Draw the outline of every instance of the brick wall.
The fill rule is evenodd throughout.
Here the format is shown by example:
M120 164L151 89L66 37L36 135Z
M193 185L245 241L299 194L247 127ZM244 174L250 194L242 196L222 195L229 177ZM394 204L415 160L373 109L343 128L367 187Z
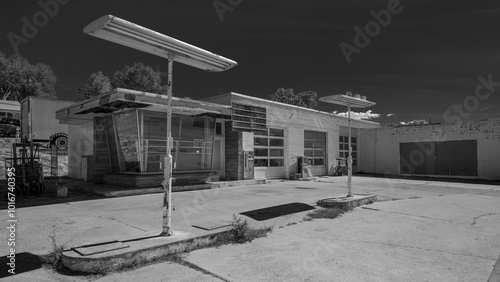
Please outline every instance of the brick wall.
M232 131L227 131L225 135L225 159L226 157L225 166L225 172L227 180L243 180L243 151L242 132Z

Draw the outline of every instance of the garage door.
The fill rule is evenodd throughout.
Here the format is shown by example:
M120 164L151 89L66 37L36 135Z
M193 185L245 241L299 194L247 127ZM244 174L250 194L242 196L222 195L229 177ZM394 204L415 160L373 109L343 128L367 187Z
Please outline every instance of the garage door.
M400 143L400 173L405 174L432 175L474 176L477 176L477 169L478 165L477 156L477 140L463 140L459 141L425 142Z

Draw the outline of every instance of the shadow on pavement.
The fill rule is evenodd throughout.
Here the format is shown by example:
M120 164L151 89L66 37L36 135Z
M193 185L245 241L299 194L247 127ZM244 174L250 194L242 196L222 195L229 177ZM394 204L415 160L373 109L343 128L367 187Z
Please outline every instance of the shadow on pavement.
M12 266L14 266L14 272L16 275L22 273L32 271L38 269L42 267L42 262L38 256L27 252L16 254L12 261L8 256L0 257L0 278L8 277L14 274L7 272L12 268L9 264L13 263Z
M266 220L286 215L301 212L315 209L314 207L307 204L294 202L296 203L293 203L264 208L245 212L239 214L247 216L255 220L260 221Z

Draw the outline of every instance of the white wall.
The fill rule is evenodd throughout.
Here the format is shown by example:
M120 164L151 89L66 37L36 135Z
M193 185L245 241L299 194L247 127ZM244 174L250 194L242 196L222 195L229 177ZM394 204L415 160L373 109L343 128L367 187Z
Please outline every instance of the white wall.
M242 95L241 94L232 95L232 101L234 102L266 108L267 116L267 126L271 128L277 128L284 129L285 165L284 177L294 175L297 170L297 156L304 156L304 130L327 132L327 144L326 173L330 175L333 174L334 169L338 155L339 140L339 133L342 129L347 136L347 127L348 123L347 118L340 117L324 112L303 108ZM357 137L358 133L358 128L378 128L379 124L371 122L353 120L351 124L353 128L351 135ZM210 100L210 102L218 102L216 101ZM263 173L259 171L259 176Z
M79 125L68 125L69 144L68 145L68 176L71 178L82 179L82 156L93 155L93 121L89 121Z
M478 174L478 178L485 179L500 179L500 119L493 120L474 122L466 122L458 124L429 125L415 126L382 128L378 129L367 129L361 130L361 143L360 152L362 159L359 169L364 172L370 173L387 174L400 174L399 144L406 142L447 141L470 140L477 140Z

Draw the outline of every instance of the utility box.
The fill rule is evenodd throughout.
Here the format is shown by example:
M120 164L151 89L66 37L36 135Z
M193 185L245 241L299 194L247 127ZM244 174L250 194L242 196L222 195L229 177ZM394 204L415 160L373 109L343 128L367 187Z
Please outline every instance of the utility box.
M254 152L252 151L244 151L244 178L245 180L249 180L254 178Z

